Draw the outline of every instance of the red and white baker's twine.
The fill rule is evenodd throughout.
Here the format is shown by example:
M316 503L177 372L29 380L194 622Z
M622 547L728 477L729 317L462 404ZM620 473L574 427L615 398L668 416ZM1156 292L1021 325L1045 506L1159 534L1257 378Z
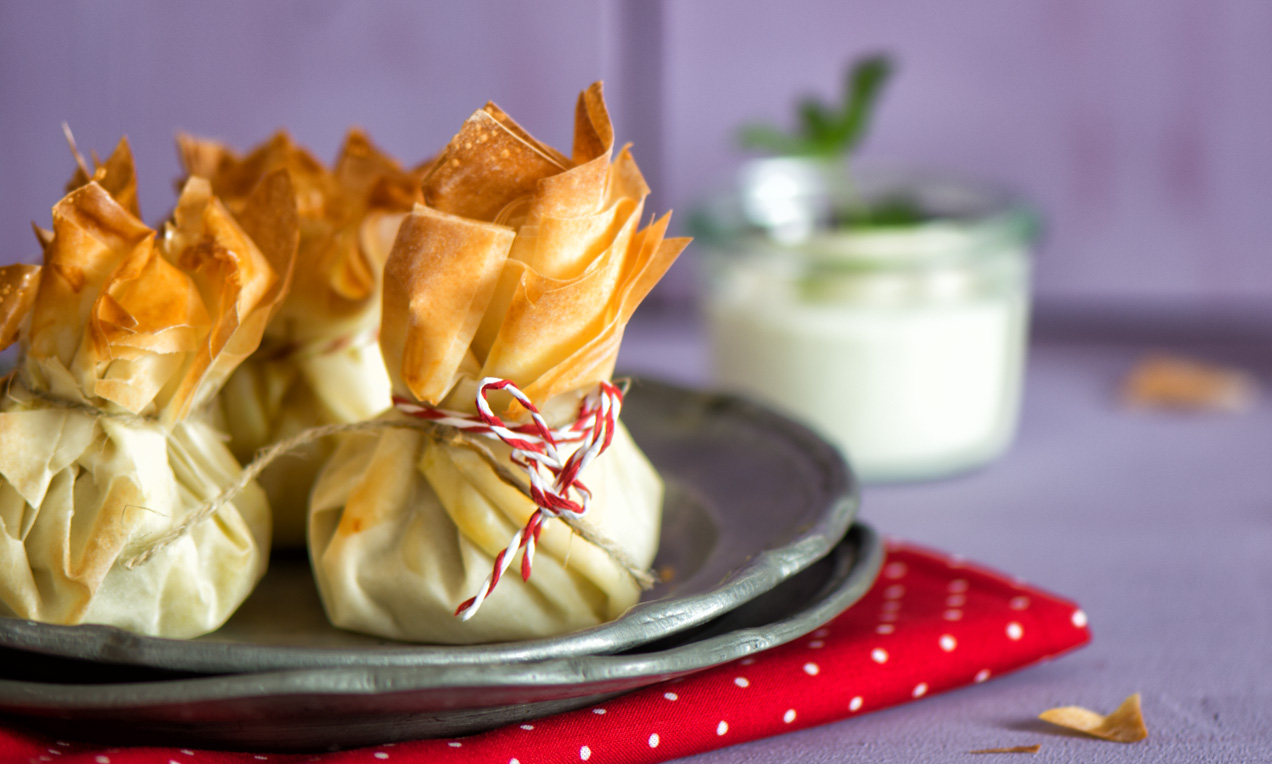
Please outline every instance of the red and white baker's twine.
M511 448L509 460L527 474L530 485L530 496L536 507L524 527L515 533L507 546L495 558L493 569L476 595L459 605L455 614L465 621L474 615L510 565L517 550L524 549L520 572L524 581L529 579L537 540L545 520L567 514L580 518L589 508L591 492L579 479L581 471L611 444L623 401L623 391L612 383L602 382L582 400L575 421L555 431L549 427L536 406L510 381L489 376L480 381L475 400L478 413L474 415L440 409L396 396L393 403L398 410L408 415L460 430L468 434L502 441ZM532 422L509 428L490 408L487 397L492 391L508 392L530 412ZM574 443L582 444L566 459L561 459L557 447ZM580 498L577 502L569 497L571 490Z

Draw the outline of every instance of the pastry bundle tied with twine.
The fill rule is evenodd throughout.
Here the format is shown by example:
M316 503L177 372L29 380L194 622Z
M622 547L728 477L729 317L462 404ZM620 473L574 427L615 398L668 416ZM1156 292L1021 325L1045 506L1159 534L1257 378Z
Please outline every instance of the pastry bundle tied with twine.
M573 149L568 156L538 141L492 103L473 114L433 163L422 183L423 201L403 221L386 264L380 342L398 406L381 420L444 423L429 429L393 427L347 434L321 474L311 496L308 548L327 616L337 626L396 639L444 643L474 643L532 638L570 632L613 619L637 601L642 587L630 569L649 567L657 548L663 483L617 418L622 393L609 384L624 328L634 310L688 242L665 238L666 215L640 229L648 189L627 147L615 150L613 130L598 82L582 93L577 101ZM589 541L543 508L568 503L588 509L579 524L598 542ZM522 465L544 457L543 483ZM518 555L518 575L499 575ZM542 413L533 423L527 403Z
M0 613L58 624L103 623L150 635L189 638L218 628L248 595L266 568L270 528L269 509L262 489L250 483L219 508L213 521L183 526L187 516L241 476L241 466L225 446L222 435L197 415L239 364L255 350L291 279L298 237L295 197L287 172L265 174L233 214L214 197L205 179L185 182L170 221L157 232L140 221L132 156L123 140L110 157L92 171L83 163L53 211L52 230L36 229L44 253L42 266L16 265L0 269L0 332L5 345L21 341L17 368L3 382L0 423ZM130 567L123 562L154 547L147 564ZM166 536L172 540L156 549L156 540Z
M330 170L281 131L242 157L221 143L184 134L178 137L179 155L188 174L209 180L214 192L233 212L241 209L260 180L273 170L287 170L296 194L300 224L297 264L289 293L266 329L260 348L231 375L215 402L213 417L230 437L230 450L245 464L262 448L290 438L312 427L369 420L390 406L389 382L376 340L380 318L380 276L400 221L419 199L423 167L407 171L373 145L361 130L349 130L334 166ZM316 474L334 449L331 438L313 440L271 463L258 478L269 499L274 519L273 546L303 548L309 492Z

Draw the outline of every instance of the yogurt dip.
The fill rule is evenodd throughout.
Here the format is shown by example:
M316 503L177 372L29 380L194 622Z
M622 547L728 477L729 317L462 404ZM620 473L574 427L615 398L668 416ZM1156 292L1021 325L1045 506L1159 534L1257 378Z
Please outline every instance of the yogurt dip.
M840 446L864 481L887 481L938 477L984 464L1001 454L1011 441L1018 417L1029 310L1028 273L1032 226L1012 204L960 186L952 197L944 188L945 208L933 204L932 217L916 225L836 229L799 222L807 234L794 241L754 225L735 237L708 234L704 307L717 385L767 402L809 424Z

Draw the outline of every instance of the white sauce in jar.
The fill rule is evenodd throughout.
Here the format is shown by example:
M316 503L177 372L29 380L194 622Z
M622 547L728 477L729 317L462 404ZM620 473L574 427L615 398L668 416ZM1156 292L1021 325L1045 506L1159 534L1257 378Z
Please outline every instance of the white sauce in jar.
M1001 454L1014 434L1019 406L1029 310L1028 253L1021 241L960 237L956 226L944 225L863 235L835 234L797 248L711 253L705 307L717 385L768 403L819 430L845 451L856 473L867 481L882 481L939 477L983 464Z
M847 453L855 470L865 480L889 480L944 475L983 463L1002 453L1015 429L1028 304L1023 295L987 296L955 303L883 306L781 302L753 294L711 298L706 307L719 386L752 395L780 408L820 430Z

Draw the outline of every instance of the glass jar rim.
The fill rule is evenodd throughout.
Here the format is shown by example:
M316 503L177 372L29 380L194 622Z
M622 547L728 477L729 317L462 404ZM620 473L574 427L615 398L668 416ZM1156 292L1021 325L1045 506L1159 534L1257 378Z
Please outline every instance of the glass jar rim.
M741 166L734 187L709 197L691 213L691 232L708 247L757 253L766 251L791 256L859 263L863 267L913 266L987 257L1013 250L1026 255L1040 231L1038 212L1020 197L986 183L949 174L872 166L850 170L845 162L811 158L779 157L752 161ZM911 221L870 221L868 217L855 219L843 211L855 205L860 209L901 199L917 217Z

